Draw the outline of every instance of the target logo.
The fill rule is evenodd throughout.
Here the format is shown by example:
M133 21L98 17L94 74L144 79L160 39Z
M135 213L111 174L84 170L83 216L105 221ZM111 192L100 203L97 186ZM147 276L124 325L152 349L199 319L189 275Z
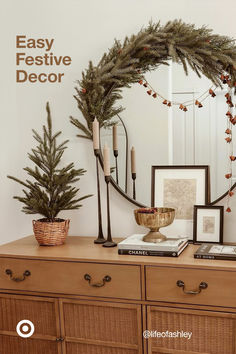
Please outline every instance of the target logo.
M28 338L32 336L34 332L35 328L34 325L31 321L27 320L22 320L17 324L16 329L18 335L23 338Z

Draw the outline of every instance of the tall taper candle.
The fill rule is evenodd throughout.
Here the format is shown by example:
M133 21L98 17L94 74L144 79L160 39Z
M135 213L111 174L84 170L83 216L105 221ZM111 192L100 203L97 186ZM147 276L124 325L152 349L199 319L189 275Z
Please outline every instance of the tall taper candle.
M135 153L135 149L136 148L132 147L131 152L131 171L132 175L134 173L136 173L136 162Z
M118 150L118 145L117 130L117 124L113 125L113 149L114 151Z
M93 138L93 146L94 150L98 150L100 148L99 143L99 123L97 119L95 118L92 124Z
M104 163L104 175L106 176L110 176L110 150L106 143L105 143L103 151Z

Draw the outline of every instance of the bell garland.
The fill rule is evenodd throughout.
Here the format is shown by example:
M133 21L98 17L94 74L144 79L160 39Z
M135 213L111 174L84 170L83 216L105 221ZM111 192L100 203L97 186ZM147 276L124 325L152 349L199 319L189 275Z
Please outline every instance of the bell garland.
M226 102L227 106L228 104L228 109L226 114L227 120L227 128L225 132L226 136L225 140L228 145L229 145L228 149L229 159L228 168L229 172L225 174L225 178L228 179L228 186L227 205L226 212L230 213L232 211L230 205L230 200L234 193L232 190L233 184L232 178L233 176L233 166L232 168L233 163L236 159L236 156L234 156L233 149L233 127L236 123L236 114L234 117L231 110L235 107L232 101L232 96L231 98L230 90L228 90L229 91L225 94ZM227 83L227 80L223 75L222 78L223 83Z
M232 167L232 163L236 160L236 156L233 155L233 137L232 130L234 125L236 125L236 114L234 118L231 111L234 106L230 92L230 87L228 91L225 96L226 100L226 104L228 105L228 109L226 115L228 119L227 122L227 128L225 132L226 136L225 140L229 145L229 164L228 168L230 172L225 174L225 178L229 180L228 192L227 199L227 205L226 212L230 213L232 211L230 207L230 198L235 194L232 190L233 185L232 176L233 178ZM152 87L146 79L145 81L141 80L138 83L148 89L147 93L155 98L159 96L159 97L163 99L163 104L170 107L173 105L179 105L179 108L185 112L187 112L187 106L193 105L194 103L193 101L188 101L181 103L165 99L164 97L155 90ZM202 102L206 99L211 96L212 98L216 97L215 91L211 88L203 93L199 98L195 100L195 105L199 108L203 108ZM229 84L229 76L221 75L221 79L223 84ZM199 101L202 97L201 102Z
M229 180L229 185L227 199L227 205L226 212L231 212L230 203L230 198L235 194L232 190L233 185L232 176L233 178L232 167L232 163L236 160L236 156L233 155L233 137L232 130L234 125L236 125L236 114L233 118L232 109L234 106L230 93L229 76L221 75L221 79L223 84L227 84L229 87L229 92L225 93L226 103L228 105L228 109L226 115L228 119L227 122L227 128L225 132L226 136L225 140L228 145L229 143L229 164L228 168L230 172L225 174L225 178ZM144 80L139 80L138 84L143 85L146 89L148 87L147 94L155 98L159 97L163 100L163 104L170 107L173 105L179 105L179 109L183 110L185 112L189 111L186 107L194 104L198 106L198 108L203 108L202 102L206 99L211 96L213 99L216 95L212 87L201 95L198 99L195 100L195 103L191 100L181 103L165 99L162 95L155 90L153 88L147 80L143 77ZM199 101L202 97L201 102Z
M196 105L199 107L197 108L202 108L203 106L202 102L210 96L214 98L216 95L214 91L212 89L213 86L208 90L201 95L200 94L199 98L194 101L190 100L181 103L170 100L169 100L165 98L153 88L147 80L143 77L146 80L139 80L138 83L146 88L148 88L147 93L148 95L154 97L152 98L156 98L160 97L163 101L162 102L165 106L171 107L174 105L178 105L180 109L186 112L188 111L187 106ZM201 103L200 101L201 98Z

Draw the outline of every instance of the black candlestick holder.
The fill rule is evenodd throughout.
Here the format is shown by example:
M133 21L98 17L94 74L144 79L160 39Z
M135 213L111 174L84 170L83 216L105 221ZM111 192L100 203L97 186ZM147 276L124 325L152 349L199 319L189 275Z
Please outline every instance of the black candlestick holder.
M118 150L113 150L113 151L115 158L116 172L116 182L118 186L119 184L118 169Z
M96 164L97 182L97 190L98 208L98 236L96 240L94 240L94 243L97 244L102 244L106 242L106 240L104 237L102 227L102 221L101 202L100 189L99 170L99 159L100 151L99 149L95 149L94 152L96 159Z
M136 200L136 187L135 183L136 177L136 173L132 173L133 187L133 199Z
M113 247L117 246L117 243L116 243L112 240L111 231L110 211L110 207L109 190L109 184L111 177L109 176L105 176L105 181L107 185L107 239L105 243L104 242L103 247Z

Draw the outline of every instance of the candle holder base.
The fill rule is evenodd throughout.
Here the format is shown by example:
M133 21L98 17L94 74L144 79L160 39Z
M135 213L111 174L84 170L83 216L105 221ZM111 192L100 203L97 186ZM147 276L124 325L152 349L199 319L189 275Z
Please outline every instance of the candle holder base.
M106 241L103 245L103 247L116 247L117 245L118 244L113 241Z
M102 238L98 238L94 240L94 244L104 244L106 241L106 239Z

